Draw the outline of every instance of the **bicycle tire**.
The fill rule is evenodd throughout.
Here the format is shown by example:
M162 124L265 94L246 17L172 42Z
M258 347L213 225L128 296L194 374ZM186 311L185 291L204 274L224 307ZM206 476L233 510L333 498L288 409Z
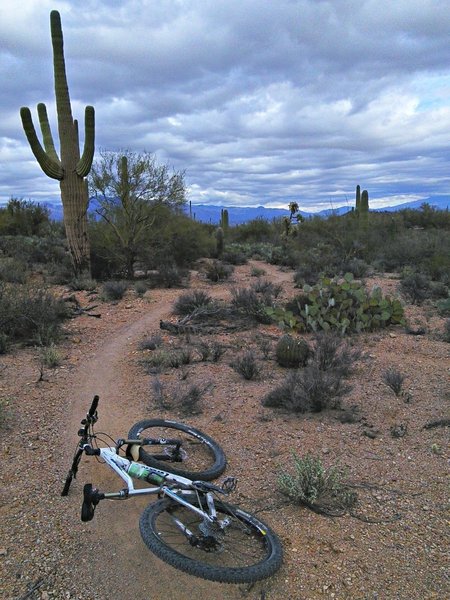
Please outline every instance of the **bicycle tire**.
M193 546L173 521L172 514L179 519L194 533L201 533L202 517L170 499L163 499L147 506L140 518L140 532L144 542L153 553L165 562L180 570L203 579L225 583L252 583L273 575L281 566L283 553L280 541L274 532L265 524L254 516L226 503L216 500L215 505L219 518L226 517L232 519L233 525L227 528L222 537L224 543L216 550L206 550ZM240 543L245 548L240 551ZM243 565L237 564L242 559ZM202 503L207 504L204 497Z
M150 420L143 420L133 425L128 434L129 439L136 439L145 437L152 438L170 438L181 439L184 454L181 461L159 460L152 455L150 449L161 451L160 446L139 447L139 459L149 466L191 479L208 481L216 478L225 470L226 464L225 454L219 444L210 437L199 430L187 425L173 421L161 419L152 419Z

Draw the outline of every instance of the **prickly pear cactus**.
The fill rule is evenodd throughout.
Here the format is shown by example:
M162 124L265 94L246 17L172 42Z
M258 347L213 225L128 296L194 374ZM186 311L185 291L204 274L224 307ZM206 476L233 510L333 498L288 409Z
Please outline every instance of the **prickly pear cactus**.
M297 368L301 366L305 366L307 362L310 353L310 349L307 343L303 340L292 336L288 334L284 334L279 340L276 347L276 360L280 366L288 368Z

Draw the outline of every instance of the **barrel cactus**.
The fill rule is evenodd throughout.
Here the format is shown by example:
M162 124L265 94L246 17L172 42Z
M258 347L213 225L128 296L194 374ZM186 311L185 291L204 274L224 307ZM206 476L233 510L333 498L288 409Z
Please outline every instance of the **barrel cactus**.
M310 349L307 343L302 339L292 337L290 334L285 334L279 340L276 347L276 360L280 366L288 368L297 368L306 365L310 353Z

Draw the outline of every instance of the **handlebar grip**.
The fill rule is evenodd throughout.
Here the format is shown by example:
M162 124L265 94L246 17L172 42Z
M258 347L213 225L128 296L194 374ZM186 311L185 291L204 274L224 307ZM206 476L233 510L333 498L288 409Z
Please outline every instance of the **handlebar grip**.
M94 397L90 408L88 414L91 417L93 417L97 409L99 401L99 397L100 396L96 395Z

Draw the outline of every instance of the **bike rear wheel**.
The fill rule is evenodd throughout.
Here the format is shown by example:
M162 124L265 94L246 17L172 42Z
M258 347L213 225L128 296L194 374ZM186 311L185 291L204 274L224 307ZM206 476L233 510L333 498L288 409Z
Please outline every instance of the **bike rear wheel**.
M215 526L205 525L202 517L172 500L164 499L148 506L140 517L140 531L143 539L148 548L161 559L174 567L192 575L208 580L227 583L250 583L272 576L279 568L282 561L282 548L277 536L259 519L233 506L217 500L214 503L219 520L227 519L229 523L224 531L208 529ZM194 544L176 523L175 519L181 521L196 537ZM203 498L202 502L204 509L207 501Z
M217 477L225 470L226 464L225 454L221 448L212 438L200 431L190 426L172 421L159 419L143 420L132 426L127 437L131 439L140 439L144 438L159 439L177 439L182 443L178 451L175 445L147 445L139 447L139 459L149 466L163 470L195 480L211 480Z

